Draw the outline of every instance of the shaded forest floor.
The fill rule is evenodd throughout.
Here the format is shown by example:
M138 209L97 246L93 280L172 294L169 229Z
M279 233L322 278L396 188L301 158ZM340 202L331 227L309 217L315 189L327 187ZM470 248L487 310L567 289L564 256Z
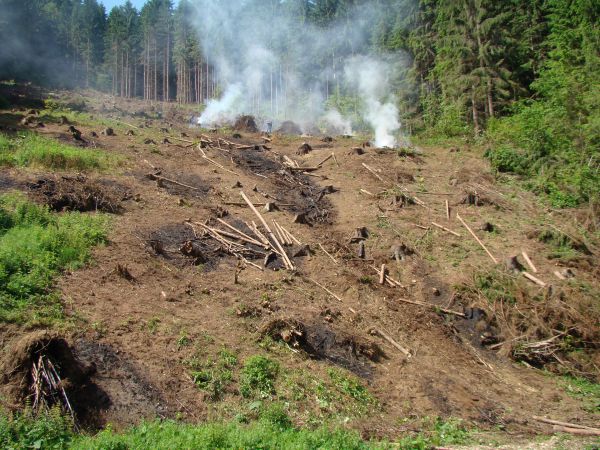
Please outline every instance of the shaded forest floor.
M469 146L408 148L399 151L362 146L364 139L349 137L307 137L273 134L269 142L259 133L223 129L203 131L189 126L190 109L121 100L89 92L76 97L64 93L57 102L79 104L79 114L56 109L32 114L44 124L33 131L45 137L110 154L118 162L111 168L81 174L15 167L1 168L0 192L18 189L56 209L96 209L101 199L112 219L108 245L94 249L92 265L63 275L56 285L64 302L65 319L53 329L67 339L77 359L96 368L90 380L98 389L82 421L96 427L110 423L120 429L144 418L176 418L192 422L211 420L252 420L266 404L279 405L297 426L337 425L358 430L363 437L391 439L423 430L436 421L460 419L467 428L494 434L494 440L513 442L552 432L552 427L533 418L539 416L591 426L598 423L598 405L568 394L569 379L549 374L564 372L598 382L598 235L584 230L586 210L551 210L514 184L498 184L480 150ZM240 262L203 233L203 224L224 229L218 218L251 234L245 224L258 219L240 197L241 190L256 204L273 203L279 207L270 213L257 207L270 226L275 219L302 244L287 247L297 271L273 270L282 264L277 256L264 270ZM270 389L247 390L249 360L259 355L279 364ZM1 324L0 335L6 360L16 344L40 326L29 324ZM20 124L30 109L24 104L0 112L0 131L9 136L33 126ZM505 267L506 259L515 255L527 271L546 284L542 287ZM94 204L69 203L82 188L88 196L92 185ZM188 242L199 243L201 256L185 254L180 249ZM393 281L382 285L377 271L384 263ZM74 140L63 117L80 131L85 142ZM473 230L498 263L475 241L458 216ZM537 270L535 274L520 254L525 250ZM296 152L305 141L313 148L305 155ZM291 160L313 171L287 167ZM263 259L247 259L262 268ZM115 135L100 133L110 125ZM199 148L201 139L212 143Z

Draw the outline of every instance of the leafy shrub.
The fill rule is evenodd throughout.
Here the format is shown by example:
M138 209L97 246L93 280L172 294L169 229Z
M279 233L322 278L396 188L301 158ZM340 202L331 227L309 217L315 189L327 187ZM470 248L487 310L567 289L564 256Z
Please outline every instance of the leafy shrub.
M240 391L242 395L247 398L258 395L263 398L271 396L274 392L274 383L279 371L279 365L278 363L260 355L256 355L251 357L246 361L241 373L240 382Z
M29 410L17 415L0 414L0 447L7 449L39 449L43 448L56 449L67 449L73 437L72 426L72 422L67 418L61 414L60 409L53 409L49 413L40 415L36 417Z

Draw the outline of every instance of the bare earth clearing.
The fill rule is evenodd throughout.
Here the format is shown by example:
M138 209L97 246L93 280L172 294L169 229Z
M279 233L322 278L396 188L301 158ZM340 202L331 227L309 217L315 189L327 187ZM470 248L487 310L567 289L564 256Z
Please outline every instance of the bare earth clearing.
M422 417L460 418L481 430L503 430L512 441L552 431L552 426L532 419L537 416L597 427L597 416L565 393L554 378L511 361L502 342L511 339L492 317L479 309L486 301L462 286L473 286L473 275L503 268L507 258L517 254L528 272L533 273L520 254L525 250L538 270L534 275L557 290L568 289L569 280L560 280L553 272L564 269L546 257L548 245L527 236L547 223L571 233L571 213L545 209L533 195L509 184L497 184L479 149L428 147L403 152L365 147L360 155L361 140L350 138L295 137L275 133L268 143L260 133L226 130L205 133L188 126L186 113L165 105L162 120L134 116L145 104L98 96L88 99L90 114L112 120L115 136L101 135L103 125L75 123L87 144L124 157L122 166L111 173L89 174L83 184L96 186L106 198L107 212L113 213L109 245L95 249L91 266L63 276L58 285L70 319L64 334L78 358L96 367L93 396L76 400L90 411L84 420L96 426L111 423L120 428L146 417L179 417L191 421L235 417L243 400L234 382L227 385L217 400L196 387L190 375L190 359L215 360L225 347L242 360L259 353L279 361L285 379L277 387L277 399L287 404L294 423L310 425L320 418L338 423L348 416L347 426L360 430L365 437L392 438L408 431L419 431ZM244 257L257 266L240 262L207 233L203 225L233 233L217 217L255 239L256 235L244 224L259 220L240 196L243 190L273 229L273 219L310 250L296 244L285 247L297 271L286 271L277 255L262 271L264 249L253 244ZM318 402L312 390L333 366L357 376L377 400L359 414ZM29 191L33 198L53 197L52 185L46 195L26 187L43 179L64 183L63 175L5 168L1 174L0 191L14 189ZM596 251L571 265L578 279L597 286L599 271ZM8 352L29 330L3 324L0 333L3 348ZM47 123L37 133L75 144L67 125ZM17 126L26 111L4 112L1 126ZM548 289L521 278L531 295L545 296ZM499 262L495 264L457 217L461 217ZM391 280L381 286L378 271L383 263ZM300 156L296 151L304 141L314 150ZM290 169L288 158L314 171ZM67 179L61 189L83 189ZM484 221L494 225L494 233L481 230ZM493 305L498 315L513 305ZM262 205L271 202L279 208L267 213ZM305 212L305 223L294 223L295 216ZM187 243L195 254L180 250ZM358 257L363 244L365 257Z

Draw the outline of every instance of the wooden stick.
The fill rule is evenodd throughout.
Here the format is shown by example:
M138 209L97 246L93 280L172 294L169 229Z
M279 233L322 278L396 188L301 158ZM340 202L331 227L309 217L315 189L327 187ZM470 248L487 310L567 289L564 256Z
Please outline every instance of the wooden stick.
M596 428L591 427L583 425L576 424L564 422L559 421L538 416L531 416L534 420L549 424L562 426L570 428L584 429L591 430L595 430L600 431Z
M147 177L152 180L160 180L184 187L194 190L201 191L201 189L196 187L185 184L159 175L153 174L148 174Z
M385 283L386 277L386 267L385 263L381 265L380 273L379 284L383 285Z
M531 269L533 273L537 273L537 269L536 268L532 262L528 255L525 251L522 251L522 255L524 259Z
M224 225L231 230L250 241L250 242L260 246L263 246L264 244L254 239L228 223L223 220L219 218L216 218L217 221Z
M171 137L169 138L175 140L179 141L184 142L191 144L196 144L198 143L190 140L175 137Z
M553 272L555 276L561 280L566 280L566 277L561 274L558 270L557 270Z
M288 236L289 238L297 244L300 245L302 245L302 243L290 232L285 228L283 226L279 225L282 229Z
M402 302L420 306L423 306L435 309L437 309L445 313L455 315L461 317L466 318L466 315L463 313L455 311L440 307L436 305L431 304L418 301L415 301L402 298L398 298L397 300Z
M341 298L330 290L315 280L309 277L306 277L307 279L315 284L320 287L333 297L338 300L338 301L343 302L342 298Z
M241 202L228 201L222 203L226 205L241 206L248 206L248 204L244 202ZM277 206L291 207L295 205L292 204L282 203L276 203ZM265 206L267 203L253 203L254 206L258 207ZM273 203L274 202L270 202L268 203Z
M276 221L272 220L273 225L274 227L275 233L278 237L283 246L289 245L286 237L279 227Z
M252 226L252 230L259 236L260 240L267 243L267 245L271 246L271 244L268 240L266 236L259 230L257 224L253 221L251 221Z
M572 428L556 425L553 426L553 431L556 432L568 433L577 435L588 436L600 436L600 429L592 429Z
M490 257L494 263L495 264L499 263L496 259L487 248L483 243L476 235L473 231L460 216L457 212L456 216L461 222L465 228L466 228L479 244L486 252Z
M383 178L378 174L377 175L376 171L364 163L362 163L363 168L364 167L373 175L379 180L383 182L385 182Z
M431 222L433 225L447 232L459 237L461 236L460 234L453 231L441 225L436 223L437 222Z
M336 264L338 264L338 261L328 252L325 249L321 244L322 243L318 243L319 246L324 253Z
M450 220L451 218L450 213L450 209L448 200L446 198L445 203L445 204L447 220Z
M398 281L394 279L386 273L385 277L386 283L387 281L389 285L393 287L399 287L404 288L405 286L403 285ZM377 274L381 276L380 268L379 270L376 266L371 266L375 271Z
M332 155L337 167L340 167L340 165L336 157L335 153L332 152Z
M225 171L239 176L239 174L226 168L222 165L208 157L202 148L198 145L197 147L198 149L201 153L202 157L214 165L220 168Z
M126 122L115 119L111 119L114 120L116 122L121 123L130 127L137 129L139 129L139 127L128 123Z
M359 191L360 192L374 197L376 195L366 190L361 188Z
M410 351L405 348L402 346L392 338L387 333L380 329L374 329L374 331L382 337L392 345L403 353L407 358L411 357Z
M263 225L269 236L273 241L280 252L284 262L286 266L289 270L295 270L294 266L285 252L283 247L269 227L265 220L252 203L243 191L240 191L240 194L254 213L259 219Z
M332 152L331 154L321 161L322 162L317 163L316 167L320 167L327 161L333 157L334 155Z
M315 171L321 168L322 167L304 167L301 166L297 167L288 167L289 170L294 171L299 171L310 172Z
M244 262L245 263L254 267L260 270L260 271L264 271L264 269L258 265L248 260L242 256L243 257L241 257Z
M546 283L532 275L525 271L524 271L522 272L521 272L523 276L536 284L542 287L546 287Z

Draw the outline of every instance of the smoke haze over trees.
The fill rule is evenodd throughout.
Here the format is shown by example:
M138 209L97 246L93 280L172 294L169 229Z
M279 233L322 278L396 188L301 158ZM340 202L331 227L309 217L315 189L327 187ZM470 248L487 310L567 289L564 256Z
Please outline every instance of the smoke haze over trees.
M208 114L249 112L258 115L299 120L317 115L357 126L375 130L372 111L386 112L395 117L374 116L377 123L401 121L405 133L423 132L443 137L486 134L497 146L489 156L497 169L528 175L543 170L546 175L534 188L553 196L557 203L566 205L588 200L597 194L600 137L599 95L600 3L595 0L511 0L500 2L489 0L290 0L190 1L148 0L139 11L130 2L107 11L95 0L0 0L0 77L66 87L92 87L124 97L134 97L157 101L209 104ZM387 86L377 99L367 99L360 93L375 92L359 82L362 74L375 66L378 79L370 81ZM358 59L367 65L347 64Z

